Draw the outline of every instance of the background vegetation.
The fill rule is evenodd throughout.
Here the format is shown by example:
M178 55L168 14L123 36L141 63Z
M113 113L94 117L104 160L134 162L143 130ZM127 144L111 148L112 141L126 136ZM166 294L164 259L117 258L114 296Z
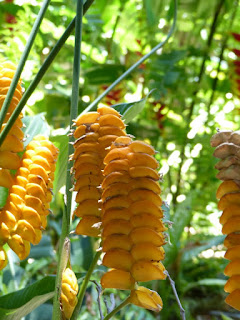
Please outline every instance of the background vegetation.
M223 290L225 279L223 272L226 262L223 258L223 238L218 220L220 213L217 209L215 193L219 184L214 167L216 160L212 156L213 151L210 145L210 137L215 133L217 128L238 130L240 118L237 79L238 75L234 63L237 58L232 49L240 49L240 43L232 36L231 32L240 32L240 11L236 0L179 0L176 32L167 44L115 88L102 102L107 105L140 100L153 89L142 112L127 126L128 133L151 143L159 152L157 156L163 176L162 187L162 197L166 202L167 212L173 224L169 232L169 242L166 246L166 259L164 264L176 283L177 289L188 319L240 319L240 315L224 303L225 294ZM79 102L79 113L119 76L142 56L166 37L172 23L173 7L169 0L96 0L84 17ZM39 246L32 247L28 260L19 262L15 255L9 252L9 265L0 274L0 308L14 308L6 303L12 297L5 295L25 287L46 276L56 274L56 257L62 220L64 186L66 179L67 151L67 137L71 94L74 45L74 36L71 35L24 108L26 132L30 137L37 133L49 131L52 140L60 149L54 188L53 214L49 218L49 223ZM38 0L0 1L0 60L10 59L17 65L34 21L42 3ZM75 15L76 1L72 0L59 1L53 0L48 9L22 75L25 90L62 33ZM158 319L165 320L180 319L179 310L168 281L151 282L148 286L159 292L165 305L159 315L129 305L117 315L115 319ZM77 236L71 233L71 264L80 279L91 263L96 245L92 239ZM88 288L80 320L99 318L96 286L93 282ZM26 320L51 319L52 303L50 299L26 316ZM126 293L108 290L106 294L108 299L113 291L117 305ZM44 279L49 294L54 291L54 281L52 277ZM93 280L98 280L105 267L99 266L93 276ZM77 224L73 222L72 231Z

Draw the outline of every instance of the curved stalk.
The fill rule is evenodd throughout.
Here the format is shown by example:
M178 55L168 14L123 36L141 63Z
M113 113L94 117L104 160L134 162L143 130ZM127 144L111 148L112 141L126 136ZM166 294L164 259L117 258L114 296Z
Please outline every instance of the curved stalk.
M53 319L61 319L60 301L62 276L63 268L62 269L63 262L65 258L64 252L62 249L64 245L64 239L69 235L70 229L71 212L72 192L70 191L71 185L71 175L70 170L72 166L72 162L68 162L67 170L66 187L66 203L63 217L62 226L62 232L60 238L59 259L56 282L55 285L55 293L53 307ZM73 74L72 95L71 100L70 125L72 125L72 120L77 117L78 109L79 85L80 70L81 58L81 51L82 29L83 7L83 0L78 0L77 5L77 11L75 29L75 42L74 53ZM68 157L73 151L73 147L71 142L75 139L70 136L69 139Z
M158 50L163 47L163 46L169 39L172 35L174 31L176 25L177 15L177 0L173 0L175 5L174 9L174 13L173 22L170 30L164 41L163 41L153 48L150 52L145 55L134 64L126 71L116 80L99 96L81 113L84 114L92 110L109 92L125 78L133 71L139 66L153 54Z
M127 298L118 306L109 313L103 320L108 320L112 318L112 316L113 316L124 307L130 303L129 301L129 297Z
M0 134L0 146L4 140L9 132L12 126L21 112L29 98L41 80L51 64L61 49L72 32L75 26L75 22L76 18L74 18L69 25L49 54L45 61L43 63L40 69L35 77L24 94L22 98L16 108L12 114L3 130ZM84 5L83 10L83 14L85 14L91 5L94 1L95 0L87 0Z
M49 4L51 0L44 0L44 2L41 8L35 21L29 37L26 45L24 49L23 53L21 57L15 73L11 82L11 84L1 109L0 112L0 130L2 127L2 125L12 99L19 80L26 61L38 31L43 18ZM4 139L0 140L0 147L1 145Z
M81 287L78 294L78 302L72 315L71 320L77 320L78 315L82 305L83 300L88 284L89 281L93 271L101 254L101 251L97 252L92 262L84 279Z

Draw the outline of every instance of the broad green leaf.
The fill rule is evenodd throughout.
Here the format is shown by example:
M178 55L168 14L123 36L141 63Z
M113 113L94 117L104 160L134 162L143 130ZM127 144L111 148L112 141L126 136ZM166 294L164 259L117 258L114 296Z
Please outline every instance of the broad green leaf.
M122 119L125 120L125 124L129 123L131 121L140 113L141 113L145 106L147 99L154 89L150 91L147 96L142 99L141 100L129 103L124 103L111 106L118 111L122 116Z
M48 276L21 290L8 294L4 296L0 297L0 319L9 320L18 320L20 319L45 302L53 297L54 293L55 280L55 276Z
M25 134L26 139L24 142L24 146L26 146L28 145L30 141L32 141L35 136L40 134L49 136L50 134L50 129L44 117L44 114L42 113L39 114L34 116L27 116L22 119L24 120L22 120L26 127L23 130Z
M205 278L207 279L203 279L196 282L191 283L183 288L184 293L185 292L195 287L204 286L219 286L223 287L226 283L226 280L221 279L217 279Z
M234 319L224 314L221 314L222 320L232 320Z

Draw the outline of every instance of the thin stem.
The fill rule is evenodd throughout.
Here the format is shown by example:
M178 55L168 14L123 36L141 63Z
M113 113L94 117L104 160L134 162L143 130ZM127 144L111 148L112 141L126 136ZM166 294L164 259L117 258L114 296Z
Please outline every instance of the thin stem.
M62 232L60 238L60 246L59 265L55 287L56 288L55 293L53 307L53 319L60 319L61 315L60 304L60 298L61 292L58 288L61 286L62 276L62 270L61 266L64 259L64 255L62 253L61 247L64 239L69 235L70 229L71 212L72 194L70 190L72 184L71 181L71 175L70 171L72 164L69 160L67 167L66 190L66 205L63 218L62 228ZM77 117L78 109L79 85L80 70L81 58L81 51L82 29L83 7L83 0L78 0L77 5L77 11L75 29L75 42L74 53L73 74L72 95L71 100L70 123L70 127L72 124L72 120ZM70 136L69 139L68 158L73 151L73 147L71 143L75 138Z
M172 288L174 294L178 305L180 309L180 313L182 320L186 320L185 315L185 311L181 304L180 300L178 296L177 289L176 291L175 283L172 279L167 271L165 271L166 274L170 282L170 284Z
M103 320L107 320L111 319L112 315L113 316L124 307L130 303L129 301L129 297L127 298L119 305L108 314Z
M101 251L100 251L96 253L94 258L84 279L81 287L78 294L78 302L72 315L71 320L76 320L80 311L85 293L91 276L93 271L101 254Z
M52 319L62 319L62 317L59 303L60 301L61 290L62 278L62 274L66 267L69 259L70 249L70 241L68 238L64 238L63 240L63 244L61 248L61 258L63 258L59 261L57 274L56 278L55 289L55 294L53 304L53 315Z
M27 42L14 75L12 81L1 109L0 112L0 130L2 127L2 125L12 99L19 80L26 61L28 57L30 51L33 44L41 23L48 6L51 0L44 0L44 2L41 8L35 21ZM0 140L0 146L3 141Z
M100 316L100 320L103 320L104 317L102 312L101 301L100 296L101 298L102 289L98 283L96 282L98 281L91 281L95 284L98 296L97 299L99 311Z
M74 18L69 25L49 54L45 61L43 63L40 69L35 77L24 94L22 98L12 114L3 130L0 135L0 146L4 140L9 132L12 126L20 114L26 103L33 92L41 80L51 64L61 49L72 32L75 26L75 22L76 18ZM85 14L91 5L94 1L95 0L87 0L84 5L83 10L83 14Z
M109 92L125 78L146 60L154 53L158 50L163 47L163 46L169 39L172 35L174 31L176 23L177 17L177 0L173 0L175 5L173 23L169 32L167 36L164 41L160 43L152 49L149 53L145 55L140 59L126 71L116 80L100 95L81 113L84 114L95 108L94 107L109 93Z

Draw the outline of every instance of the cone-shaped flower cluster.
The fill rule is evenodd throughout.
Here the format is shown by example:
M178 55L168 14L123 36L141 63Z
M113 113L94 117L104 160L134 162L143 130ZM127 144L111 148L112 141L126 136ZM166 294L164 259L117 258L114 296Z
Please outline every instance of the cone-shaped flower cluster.
M77 303L78 286L77 279L74 273L70 268L66 268L63 273L62 278L61 296L61 300L62 310L66 319L70 319Z
M229 293L225 301L234 308L240 311L240 132L222 131L214 135L211 140L211 145L216 148L214 154L215 157L221 159L215 166L219 172L216 177L223 181L219 187L216 195L219 200L218 207L219 210L224 210L220 218L220 222L223 226L222 233L227 235L224 241L224 244L227 249L225 256L225 258L231 261L224 270L224 274L229 277L230 277L225 286L224 290Z
M74 213L76 216L81 218L81 219L77 226L76 231L77 234L92 236L96 237L100 235L100 207L101 191L100 186L103 179L102 173L103 165L103 159L107 153L106 148L110 146L117 136L126 135L124 130L125 126L120 117L120 114L112 108L108 107L101 107L95 112L90 112L79 117L76 121L77 128L74 132L74 137L77 139L74 144L75 151L71 158L75 161L73 166L75 181L76 179L74 190L77 191L76 200L78 206Z
M21 260L26 258L29 254L30 250L30 243L34 244L38 244L41 239L42 231L46 227L47 219L46 217L49 213L49 204L52 198L51 190L54 177L55 163L57 158L58 150L48 139L42 136L37 136L27 147L22 159L20 168L18 169L11 187L9 193L6 204L0 212L0 238L1 246L7 242L10 247L18 256ZM2 267L6 266L6 260L2 259ZM3 249L1 249L0 256L4 257ZM0 266L1 268L1 259Z
M158 183L159 177L157 171L158 163L153 156L156 151L149 145L140 141L132 141L130 137L123 136L116 139L111 146L111 150L106 156L104 160L105 167L103 172L104 178L102 185L102 248L105 253L102 264L112 269L103 275L101 282L103 288L109 288L128 289L133 290L131 297L131 302L146 308L141 301L142 298L145 302L144 296L151 300L153 304L161 305L159 296L155 293L153 298L150 290L139 288L135 290L137 281L142 282L166 278L164 271L165 269L161 262L164 258L164 250L162 246L166 243L163 233L166 229L162 221L163 213L161 207L162 201L160 196L161 190ZM160 310L159 306L154 310Z
M16 154L23 151L23 142L22 142L24 135L21 129L22 127L22 120L21 122L22 115L20 114L7 136L0 148L0 186L10 188L13 182L13 177L10 172L11 169L14 170L18 169L20 166L20 157ZM0 109L1 109L10 86L13 77L15 72L15 66L9 62L5 62L0 65ZM19 81L16 88L11 102L9 108L3 123L2 130L5 126L12 113L14 111L22 96L21 80Z

